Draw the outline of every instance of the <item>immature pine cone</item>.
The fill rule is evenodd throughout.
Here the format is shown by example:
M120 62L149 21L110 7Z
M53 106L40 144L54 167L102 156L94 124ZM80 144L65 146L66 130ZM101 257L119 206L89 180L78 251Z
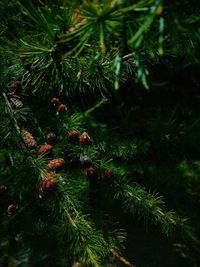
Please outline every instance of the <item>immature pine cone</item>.
M20 81L18 80L14 81L13 81L10 86L12 89L16 89L20 87L21 85Z
M60 104L58 107L57 111L60 112L61 111L65 111L66 110L66 106L64 104Z
M83 132L80 137L79 140L79 141L81 144L84 143L91 143L91 139L87 132Z
M106 168L103 172L103 178L110 178L112 175L112 169L108 168Z
M47 134L46 137L46 141L47 143L52 145L56 143L56 134L52 132L51 132Z
M24 141L25 145L26 143L27 148L33 148L37 146L37 142L36 141L32 135L31 133L24 129L22 129L21 134L22 132L22 137Z
M59 103L59 99L54 97L54 98L51 99L51 102L55 105L57 105Z
M38 154L41 155L45 154L51 151L52 151L53 147L52 145L48 144L43 144L45 145L41 145L38 151Z
M11 97L10 100L11 106L14 108L19 108L23 106L23 105L22 101L14 97Z
M17 95L21 93L21 82L19 80L15 80L17 81L12 82L10 86L14 91L15 94Z
M17 208L17 205L16 204L12 204L8 206L7 211L8 215L12 215L16 212Z
M54 178L54 173L49 173L49 175L44 179L39 182L39 196L41 197L48 196L53 193L55 192L56 188L57 182Z
M76 130L72 130L71 132L70 130L68 137L68 141L73 142L78 141L78 132Z
M96 169L93 167L88 167L90 168L86 168L84 171L84 172L88 178L90 178L95 177L97 173L96 174Z
M7 186L3 185L0 185L0 195L6 191L7 190Z
M82 156L80 156L80 160L81 164L84 168L87 168L92 166L92 161L90 157L86 155Z
M48 164L49 169L56 170L65 165L65 160L62 158L59 158L51 160Z

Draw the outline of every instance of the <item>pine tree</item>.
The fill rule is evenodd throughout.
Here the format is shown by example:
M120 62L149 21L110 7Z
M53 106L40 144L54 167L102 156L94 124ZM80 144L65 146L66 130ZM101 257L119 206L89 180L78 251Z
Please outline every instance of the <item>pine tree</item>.
M0 107L2 116L0 130L2 147L0 152L2 165L0 186L1 210L1 237L0 250L2 257L0 261L1 266L110 266L118 260L128 266L135 266L122 256L127 233L115 221L111 210L113 206L120 205L122 211L154 224L165 234L176 232L194 244L199 243L196 236L185 218L166 208L164 198L158 194L150 192L132 176L132 166L138 156L148 150L148 142L139 143L138 139L132 139L132 134L126 132L122 124L116 129L111 127L104 121L97 118L112 100L118 97L119 88L123 87L132 82L147 89L151 88L151 67L166 61L171 63L183 57L185 65L198 64L198 46L199 34L194 30L199 21L195 4L185 0L177 3L166 3L162 0L140 1L82 1L4 1L1 5L2 22L1 27L1 66L2 70Z

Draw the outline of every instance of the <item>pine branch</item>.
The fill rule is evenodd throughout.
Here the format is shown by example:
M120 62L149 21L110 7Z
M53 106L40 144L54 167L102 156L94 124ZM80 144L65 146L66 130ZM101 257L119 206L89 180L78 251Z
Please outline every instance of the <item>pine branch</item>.
M86 217L81 214L75 207L73 200L65 193L64 199L59 203L63 210L63 219L64 219L62 228L67 226L66 223L66 219L68 222L68 237L70 237L70 241L71 245L70 245L72 253L78 258L79 256L83 262L90 264L95 267L100 267L101 263L102 257L104 258L106 254L108 245L106 243L101 233L95 230L94 226L90 222L86 220Z
M118 254L115 250L111 250L112 253L114 257L125 265L129 267L134 267L136 266L131 263L126 259Z
M171 233L175 230L179 230L182 234L183 237L184 235L191 240L198 242L193 232L186 222L186 220L179 217L172 211L165 211L163 207L164 203L163 198L154 194L154 195L148 193L140 186L136 184L131 184L124 176L115 180L113 186L115 190L115 198L123 200L123 206L125 210L133 214L137 213L139 216L151 221L155 224L160 226L163 233L167 234Z

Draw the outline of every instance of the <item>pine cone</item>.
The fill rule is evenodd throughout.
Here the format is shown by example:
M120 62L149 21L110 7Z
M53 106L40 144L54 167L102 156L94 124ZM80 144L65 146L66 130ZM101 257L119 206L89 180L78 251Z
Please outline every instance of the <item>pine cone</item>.
M7 189L7 186L3 185L0 185L0 195L4 193Z
M83 132L80 137L79 140L79 141L81 144L86 143L92 143L91 139L87 132Z
M17 95L21 93L21 82L19 80L15 80L17 81L12 82L10 86L14 91L15 94Z
M10 100L11 106L14 108L19 108L23 106L23 105L22 101L14 97L11 97Z
M84 172L88 178L92 178L96 177L96 175L97 173L95 168L93 167L88 167L90 168L86 168L84 171Z
M54 177L54 173L50 173L46 176L48 177L44 179L39 182L39 196L41 197L48 196L54 193L56 189L57 182Z
M108 168L106 168L103 172L102 178L104 179L102 180L110 178L112 175L112 169Z
M36 141L32 135L31 133L24 129L22 129L21 134L22 132L22 137L24 141L25 145L26 143L27 148L33 148L37 146L37 142Z
M64 111L66 110L66 106L64 104L60 104L58 107L57 111L59 112Z
M73 142L78 141L78 132L75 130L73 130L69 132L68 139L69 142Z
M46 141L47 143L52 145L56 143L56 134L52 132L51 132L47 134L46 137Z
M51 160L48 164L49 169L56 170L60 168L65 165L65 160L62 158L59 158Z
M48 144L43 144L45 145L41 145L38 151L38 154L41 155L47 154L47 153L52 151L53 147L52 145Z
M52 102L55 106L56 105L59 103L59 99L57 98L52 98L51 100L51 104Z
M86 155L80 157L80 161L83 167L86 168L91 167L92 163L92 162L91 158Z
M8 206L7 211L8 215L12 215L16 212L17 208L17 205L16 204L12 204Z

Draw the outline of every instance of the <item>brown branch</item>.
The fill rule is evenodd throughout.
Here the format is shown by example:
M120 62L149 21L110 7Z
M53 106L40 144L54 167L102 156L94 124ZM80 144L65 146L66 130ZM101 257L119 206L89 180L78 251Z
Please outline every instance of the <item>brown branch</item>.
M131 263L126 259L118 254L115 250L111 249L112 254L116 259L120 261L124 264L129 267L135 267L135 265Z

